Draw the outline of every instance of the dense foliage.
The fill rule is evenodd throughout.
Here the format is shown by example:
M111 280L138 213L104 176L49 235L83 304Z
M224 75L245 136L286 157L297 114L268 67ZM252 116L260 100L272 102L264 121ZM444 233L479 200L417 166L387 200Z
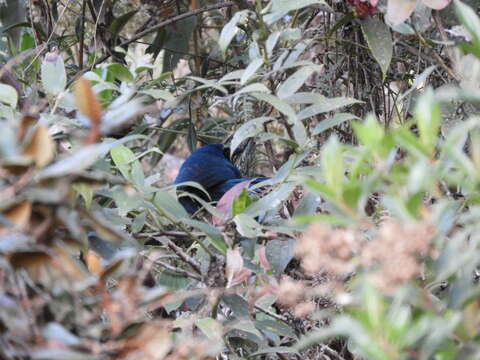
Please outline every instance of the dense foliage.
M422 0L120 1L41 1L6 1L0 9L2 28L0 83L0 343L0 358L10 359L330 359L479 359L480 293L479 287L480 225L480 23L477 1ZM251 191L236 186L216 204L197 198L204 208L190 217L177 198L188 195L171 185L182 158L203 143L228 144L231 158L246 176L268 175L270 179Z

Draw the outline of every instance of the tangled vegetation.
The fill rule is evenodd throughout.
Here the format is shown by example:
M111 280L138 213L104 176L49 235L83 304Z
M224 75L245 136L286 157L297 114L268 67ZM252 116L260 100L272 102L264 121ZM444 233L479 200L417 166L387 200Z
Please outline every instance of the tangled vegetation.
M480 18L477 0L236 0L166 0L160 1L70 0L7 1L1 3L0 136L0 359L298 359L447 360L480 358L480 290L479 286L480 227ZM177 199L185 195L172 184L183 157L205 142L229 145L231 158L246 176L270 176L259 192L249 192L236 186L216 204L199 200L204 208L190 217Z

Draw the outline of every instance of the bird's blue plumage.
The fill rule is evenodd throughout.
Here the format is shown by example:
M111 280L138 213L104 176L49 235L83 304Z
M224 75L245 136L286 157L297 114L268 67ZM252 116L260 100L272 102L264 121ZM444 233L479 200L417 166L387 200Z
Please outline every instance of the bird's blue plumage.
M242 178L239 170L229 159L226 155L223 144L210 144L202 147L193 152L182 165L176 178L173 184L178 184L186 182L198 182L208 192L212 201L218 201L227 191L240 182L253 179L252 185L269 178ZM190 214L194 213L200 208L200 204L189 197L183 196L179 201ZM182 186L178 189L187 191L196 195L205 200L209 200L204 193L194 188L186 186Z

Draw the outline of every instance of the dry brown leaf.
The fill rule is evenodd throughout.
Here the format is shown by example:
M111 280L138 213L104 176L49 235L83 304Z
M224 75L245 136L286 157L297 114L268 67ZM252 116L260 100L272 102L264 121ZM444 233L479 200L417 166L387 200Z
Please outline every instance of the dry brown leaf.
M61 245L56 245L53 250L55 251L55 260L52 264L59 270L67 274L72 278L78 280L84 280L88 275L85 270L84 266L71 254L66 250L66 246L63 244Z
M153 322L155 323L144 324L141 328L138 333L126 341L125 350L121 357L124 359L164 359L171 349L173 344L170 332L169 333L170 326L163 322Z
M32 203L29 201L25 201L21 203L14 206L4 213L4 215L8 220L14 224L17 229L22 229L26 227L29 223L32 212ZM0 226L0 231L5 230L5 227Z
M101 105L92 89L89 81L82 77L75 82L74 89L74 93L76 104L78 108L81 113L89 118L91 122L91 127L89 136L86 142L87 144L91 144L96 142L100 136L100 128L101 116L102 110Z
M27 129L34 124L37 119L36 117L29 115L24 115L21 121L19 129L18 128L17 138L19 141L23 140L23 139L27 132Z
M14 269L25 268L42 265L51 261L51 256L43 251L22 251L20 252L15 252L8 255L8 258L11 264Z
M227 288L234 286L248 279L252 274L250 270L243 267L244 264L243 259L238 248L233 249L228 249L226 259L226 268Z
M29 142L23 151L24 155L31 157L34 161L37 168L41 168L45 166L50 163L54 156L55 150L55 146L54 142L48 132L48 129L42 125L38 125L34 130Z
M88 250L86 255L85 258L86 264L89 271L96 275L100 275L102 273L103 269L100 256L91 250Z

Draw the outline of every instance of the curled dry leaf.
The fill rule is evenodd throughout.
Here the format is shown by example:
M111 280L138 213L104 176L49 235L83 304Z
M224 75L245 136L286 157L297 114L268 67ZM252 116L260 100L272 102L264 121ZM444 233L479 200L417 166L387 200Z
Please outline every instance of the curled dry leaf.
M29 115L25 115L24 117L23 115L21 122L20 121L20 126L17 133L17 140L19 140L19 141L23 140L27 132L27 129L35 123L37 119L36 117Z
M91 250L88 250L88 251L85 257L85 260L88 270L94 274L99 275L102 273L103 269L100 256Z
M227 249L226 268L227 288L232 287L248 279L252 275L251 271L243 267L244 262L242 257L238 248L233 249Z
M48 129L42 125L38 125L34 130L31 138L27 145L23 151L23 154L27 156L32 158L37 168L42 168L49 164L54 157L55 150L55 146L54 142L48 132Z
M28 201L25 201L21 203L14 206L7 211L3 214L16 228L21 230L25 228L29 223L32 212L32 203ZM6 228L0 225L0 234L6 230Z
M271 269L271 267L268 261L266 254L266 248L267 247L263 246L257 252L259 260L260 265L267 271Z
M89 81L82 77L75 82L74 89L75 101L78 108L81 113L89 118L91 123L91 127L89 136L86 142L88 144L93 144L99 139L100 135L100 126L102 110L101 105L92 89Z
M14 269L26 268L30 268L30 267L42 265L51 261L51 256L43 251L23 251L11 253L8 257L10 263Z

